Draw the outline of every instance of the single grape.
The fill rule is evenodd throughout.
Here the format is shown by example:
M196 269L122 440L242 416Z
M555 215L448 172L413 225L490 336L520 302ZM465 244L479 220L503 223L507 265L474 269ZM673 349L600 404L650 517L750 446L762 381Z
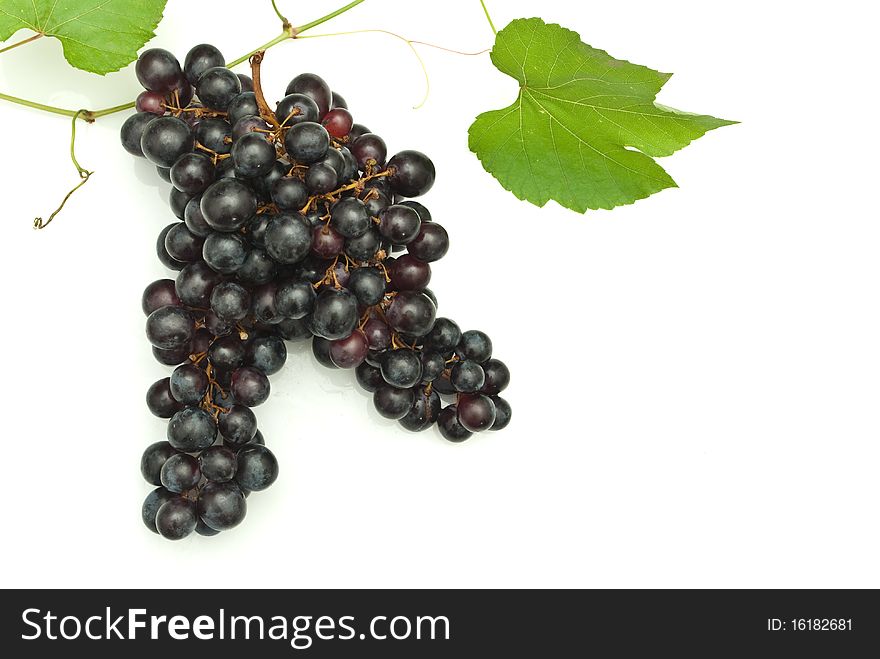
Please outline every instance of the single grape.
M333 340L343 338L351 334L358 321L357 300L352 293L344 289L324 288L317 296L315 303L310 325L313 333L329 340Z
M359 169L365 172L371 168L379 168L384 166L387 155L387 147L383 139L379 136L372 133L367 133L358 137L349 147L358 164Z
M160 93L149 91L143 91L136 97L135 106L136 112L144 112L159 116L163 116L166 112L164 95Z
M303 122L295 125L285 133L284 142L285 149L290 157L301 163L308 164L315 163L323 158L330 145L330 137L325 128L316 122Z
M172 187L169 192L169 205L174 216L180 220L184 219L185 208L194 196Z
M214 368L223 371L230 372L243 365L246 358L246 349L238 334L230 334L226 336L220 337L213 341L207 350L208 355L208 359Z
M123 124L120 130L120 138L123 148L129 153L136 156L143 157L144 153L141 147L141 141L143 133L147 125L157 117L153 114L140 112L129 116Z
M216 174L215 168L210 158L203 153L185 153L177 159L170 169L171 182L178 189L191 195L196 195L202 192L214 181Z
M419 260L409 254L404 254L395 260L389 269L389 273L391 280L391 287L396 290L400 291L409 290L422 290L427 286L431 278L431 269L430 265Z
M379 269L371 267L362 267L354 270L351 274L346 286L355 296L359 304L366 307L378 304L384 297L386 290L386 283L385 276Z
M422 382L432 382L441 376L446 367L446 362L443 354L426 349L422 351L420 359L422 363Z
M338 181L338 172L330 165L322 162L318 162L311 165L306 173L304 181L309 192L315 195L320 195L329 193L336 189Z
M491 399L495 406L496 413L494 422L489 430L495 431L504 429L510 422L512 412L510 404L504 399L499 396L490 396Z
M163 349L152 347L152 353L155 359L161 364L168 366L176 366L188 361L192 351L190 343L180 347L171 349Z
M369 128L362 124L354 123L350 131L349 136L349 140L351 144L361 136L371 132Z
M463 426L458 419L457 409L456 405L451 405L441 410L438 416L437 424L442 436L449 441L455 443L463 442L472 436L472 432Z
M309 316L299 319L286 319L275 326L280 335L286 340L291 341L300 341L311 338L313 335L310 329Z
M170 418L183 407L172 397L170 389L170 378L166 377L157 381L150 386L146 395L146 403L151 413L160 418Z
M142 507L142 519L146 527L154 533L158 533L156 526L156 519L159 508L166 502L179 497L179 495L170 492L161 486L150 492L144 501Z
M346 238L354 238L364 235L370 228L372 223L363 202L356 198L342 198L331 207L331 217L330 224L338 233Z
M436 176L434 164L426 155L418 151L406 150L395 155L388 162L388 170L392 172L388 179L391 186L394 191L404 197L414 197L423 195L433 187Z
M273 335L255 337L247 345L247 363L256 368L267 375L271 375L280 371L287 359L287 351L285 343L281 337Z
M201 453L198 459L199 467L201 473L208 481L217 482L226 482L232 480L236 474L237 462L235 453L229 449L223 446L212 446Z
M341 368L355 368L363 362L368 352L369 348L366 336L361 330L355 330L347 337L332 341L330 345L330 357L334 364Z
M174 281L168 278L156 280L147 286L142 295L142 309L145 315L149 315L155 310L164 306L180 306L181 302L177 296L174 286Z
M225 412L221 412L218 418L218 428L225 441L232 446L242 446L252 440L257 431L257 420L252 410L248 407L238 404L231 407Z
M381 374L381 369L371 365L364 361L356 367L356 379L362 388L371 393L375 392L380 386L384 386L385 382Z
M192 456L185 453L177 453L167 459L161 469L161 483L167 490L177 493L182 493L195 487L201 478L198 460Z
M276 264L264 250L254 248L250 250L244 264L236 274L239 280L246 285L258 285L270 282L275 277L276 271Z
M171 167L179 157L192 150L194 142L189 126L181 120L172 116L154 117L143 129L141 136L141 150L144 156L153 164L164 167Z
M205 117L200 120L195 132L196 140L203 146L219 154L226 154L231 151L232 127L228 121L218 117Z
M221 111L225 111L232 100L241 93L241 82L235 74L222 65L209 68L199 76L196 86L196 92L200 100L210 108Z
M184 222L179 222L172 227L165 237L165 248L167 252L172 258L185 263L191 263L200 260L202 251L203 239L190 232Z
M452 367L450 374L450 381L456 391L466 393L473 393L479 391L485 383L485 374L482 367L477 363L471 360L457 361Z
M356 238L351 238L346 241L345 248L345 253L352 259L356 261L363 262L370 261L374 258L381 246L381 239L377 229L371 228L364 234Z
M135 63L135 73L138 80L145 89L155 92L167 93L173 90L182 72L178 60L167 50L159 48L152 48L142 52Z
M256 97L253 91L244 91L232 99L227 107L227 118L230 124L234 124L243 117L248 116L260 116L260 110L256 100Z
M400 201L400 205L408 207L416 211L422 223L423 222L432 222L432 217L430 212L422 203L412 200Z
M175 287L177 294L181 301L188 306L203 309L209 308L211 295L214 287L221 282L221 276L213 270L204 262L196 262L188 265L177 275Z
M201 196L196 196L189 200L184 211L184 221L190 232L199 237L204 238L211 234L213 230L206 222L202 213L200 205L201 201Z
M251 132L235 140L231 151L236 170L236 175L243 178L253 178L267 174L276 162L276 152L274 147L261 133Z
M183 71L187 79L192 85L196 85L201 75L209 69L216 67L221 67L225 65L225 61L223 55L215 46L208 44L199 44L190 49L185 58L184 62Z
M189 344L193 337L195 329L194 317L188 311L178 306L166 306L155 310L147 317L146 330L147 338L154 347L167 350L180 347Z
M387 324L378 318L372 318L367 321L363 328L371 350L377 351L381 351L390 347L392 338L391 331Z
M390 326L396 331L417 336L425 335L432 328L436 314L436 308L433 302L423 293L412 291L402 291L395 296L386 310L386 318Z
M340 108L346 108L348 107L347 103L343 97L339 94L333 90L332 94L331 105L331 109Z
M290 177L283 177L273 183L271 191L271 200L282 210L294 210L298 211L304 207L309 197L309 192L304 182L299 179Z
M199 518L196 525L195 532L199 535L206 537L210 537L218 535L220 532L210 527L200 518Z
M283 318L275 306L275 295L277 291L277 284L273 281L255 287L252 292L252 300L251 313L258 322L265 324L274 324L281 321Z
M379 231L384 238L397 245L404 245L415 239L419 234L421 226L421 221L416 210L403 205L397 204L388 207L380 213Z
M260 116L252 115L240 117L232 126L232 130L231 134L233 143L246 135L255 133L263 136L268 127L265 121Z
M331 136L340 139L348 135L353 125L353 118L351 114L347 109L342 108L338 108L329 111L324 117L321 122Z
M507 366L499 360L495 359L489 359L483 365L483 369L485 373L485 383L479 392L491 396L496 395L502 391L509 385L510 379L510 372Z
M231 232L239 229L256 213L257 205L256 197L248 185L242 181L231 178L219 180L209 186L202 196L200 207L205 220L216 231Z
M303 94L295 93L286 95L276 106L275 116L278 123L285 127L289 127L304 122L317 122L319 113L318 107L310 97Z
M490 338L483 332L476 330L470 330L463 333L456 348L456 354L462 359L471 360L479 364L486 362L491 358L493 345Z
M248 253L248 249L243 238L238 233L211 233L204 241L201 255L207 265L217 273L229 275L235 273L244 265Z
M454 350L461 340L462 333L458 325L450 319L441 317L436 319L432 329L424 338L424 346L444 354L448 353Z
M220 319L229 322L235 322L244 319L250 309L251 303L251 296L247 289L235 282L221 282L214 287L211 294L210 307Z
M314 288L308 281L300 279L291 279L281 282L278 286L275 293L275 306L279 314L286 318L295 319L303 318L312 312L316 296Z
M446 230L440 225L435 222L422 223L418 236L407 245L408 252L414 257L425 262L433 262L438 260L446 254L449 248L449 239Z
M198 405L208 392L209 382L208 377L203 369L193 364L183 364L174 370L170 378L170 384L172 396L183 405Z
M400 389L387 384L379 387L374 393L373 396L374 407L383 417L394 420L402 418L409 412L412 407L414 399L414 395L412 389Z
M388 384L398 388L410 388L421 382L422 370L421 360L416 352L409 349L397 349L387 351L382 357L380 364L383 377Z
M304 94L313 100L316 104L318 108L318 119L323 118L330 109L332 101L332 93L328 84L320 77L315 74L308 73L304 73L295 77L288 85L285 92L286 95L294 93Z
M168 540L179 540L191 534L195 529L197 522L196 507L194 503L182 497L177 496L162 504L156 514L156 525L158 533Z
M160 475L163 467L167 460L178 453L167 441L161 441L150 445L144 452L141 459L140 467L142 475L147 482L153 485L161 485L161 479Z
M459 422L468 430L472 432L479 432L488 429L494 424L496 415L496 409L492 400L487 396L479 394L468 394L459 397L457 405L457 411Z
M317 361L323 366L329 368L334 369L338 368L333 362L330 356L331 341L319 336L315 335L312 340L312 352Z
M207 482L199 494L197 505L198 514L207 526L218 531L227 530L236 526L244 519L247 509L246 500L239 486L233 481L220 483L214 482Z
M266 251L277 262L283 264L291 264L298 263L309 253L312 243L312 232L310 226L300 216L292 214L281 214L274 217L267 226L265 235Z
M249 76L245 74L236 74L240 81L241 87L243 92L253 92L254 88L253 79Z
M169 423L167 429L167 438L173 447L183 452L198 452L213 444L217 435L217 428L214 418L206 411L196 407L187 407L174 414Z
M235 478L240 487L248 491L261 491L272 485L278 477L279 470L277 460L271 451L264 446L252 444L244 447L237 452L237 467Z
M441 410L441 400L437 392L433 391L428 394L421 391L415 394L414 401L408 413L398 421L407 430L413 432L417 432L425 430L429 428L436 422Z
M270 392L270 384L266 374L254 367L246 366L235 370L232 374L231 391L236 401L248 407L255 407L266 401Z

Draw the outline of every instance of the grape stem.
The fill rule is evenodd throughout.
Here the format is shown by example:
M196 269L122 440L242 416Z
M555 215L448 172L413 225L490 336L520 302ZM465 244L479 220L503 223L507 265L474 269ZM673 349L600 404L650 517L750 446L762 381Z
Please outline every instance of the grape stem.
M272 7L282 24L283 29L286 31L290 28L290 23L286 17L280 12L275 1L276 0L271 0Z
M486 5L484 0L480 0L482 7L491 29L492 29L493 33L497 35L497 31L489 13Z
M70 197L79 189L87 183L90 177L94 172L87 170L81 166L76 158L75 151L76 123L81 114L88 112L82 109L74 113L71 122L70 158L74 165L81 180L76 186L69 191L55 211L54 210L45 222L41 217L34 218L34 229L42 229L49 225L55 217L59 214Z
M37 33L32 36L10 45L0 49L0 54L8 51L36 40L44 36L44 33Z

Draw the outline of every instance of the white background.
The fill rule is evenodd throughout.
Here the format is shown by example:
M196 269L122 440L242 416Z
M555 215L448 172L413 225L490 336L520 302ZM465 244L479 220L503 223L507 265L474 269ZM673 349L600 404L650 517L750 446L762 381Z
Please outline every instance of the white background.
M432 155L440 174L425 202L452 235L452 250L433 270L441 313L492 335L498 356L512 368L513 425L456 446L434 432L412 435L376 415L350 373L329 372L296 347L257 418L283 470L275 487L250 497L248 519L231 533L170 543L143 529L139 505L150 489L138 475L142 447L164 437L166 422L152 417L142 402L145 389L169 370L153 362L143 331L140 292L151 280L169 275L154 258L155 236L172 218L165 203L169 186L118 146L119 114L79 128L80 162L98 172L47 231L34 232L31 218L49 213L76 179L67 156L68 120L3 103L1 110L3 200L3 501L0 582L5 586L179 586L181 577L196 586L569 587L878 587L878 397L880 393L878 154L875 17L865 2L739 2L735 7L699 2L489 2L499 28L514 17L539 15L577 30L585 41L614 55L676 74L658 99L667 105L739 120L661 162L682 186L628 207L580 216L550 203L544 210L519 201L496 184L467 149L466 130L476 114L511 103L517 83L494 70L487 56L467 57L419 47L431 74L431 97L418 111L424 80L406 45L382 33L304 40L271 49L264 66L267 94L276 101L295 73L317 71L346 97L357 119L386 137L391 149L418 148ZM1 91L68 107L101 107L127 101L139 91L131 69L102 78L68 69L56 40L45 39L0 56ZM486 49L493 40L477 0L422 2L372 0L314 32L377 28L463 50ZM193 43L212 41L231 59L270 39L278 30L269 2L229 2L230 11L171 0L154 44L183 56ZM308 2L306 15L284 0L278 4L299 24L335 8L340 0Z

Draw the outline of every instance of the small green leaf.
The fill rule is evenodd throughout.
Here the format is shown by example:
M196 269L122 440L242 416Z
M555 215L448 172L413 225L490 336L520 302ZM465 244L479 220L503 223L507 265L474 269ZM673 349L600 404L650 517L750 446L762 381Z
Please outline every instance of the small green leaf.
M57 38L62 44L65 58L74 67L103 75L121 69L137 57L137 51L154 36L154 30L161 19L166 0L2 0L0 7L0 41L4 41L21 29L28 29L43 35Z
M625 205L677 184L652 158L672 154L710 130L737 122L681 112L654 103L657 94L671 75L610 57L607 53L582 43L577 33L535 18L515 20L498 33L490 58L496 67L521 83L517 101L507 108L481 114L469 129L469 145L488 172L517 197L543 207L550 198L576 212Z

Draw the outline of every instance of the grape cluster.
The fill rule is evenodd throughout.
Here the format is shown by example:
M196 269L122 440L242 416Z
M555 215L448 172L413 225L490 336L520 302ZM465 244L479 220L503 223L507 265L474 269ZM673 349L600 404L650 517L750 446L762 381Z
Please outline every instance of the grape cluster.
M421 152L406 149L388 159L385 140L354 121L345 101L314 73L295 76L273 112L264 98L259 77L262 52L251 59L253 77L230 72L217 48L203 43L189 51L182 66L166 49L148 49L137 60L136 73L145 90L120 131L124 149L153 163L161 177L171 182L170 205L178 220L161 231L156 248L161 263L178 273L176 280L160 279L147 286L142 299L147 335L157 360L176 369L150 387L146 401L153 415L168 419L167 440L148 446L140 463L144 479L157 487L142 505L146 527L172 540L194 532L209 536L238 525L245 516L249 493L267 488L278 478L278 462L265 444L252 409L268 399L271 375L281 370L287 358L286 341L311 340L314 356L326 367L354 369L358 383L371 394L378 413L415 432L435 425L447 440L460 443L478 431L503 429L510 421L511 406L499 395L511 378L505 363L493 358L491 338L477 330L463 332L453 320L436 317L437 300L429 288L431 264L447 254L449 235L421 203L407 199L427 193L436 179L433 162Z

